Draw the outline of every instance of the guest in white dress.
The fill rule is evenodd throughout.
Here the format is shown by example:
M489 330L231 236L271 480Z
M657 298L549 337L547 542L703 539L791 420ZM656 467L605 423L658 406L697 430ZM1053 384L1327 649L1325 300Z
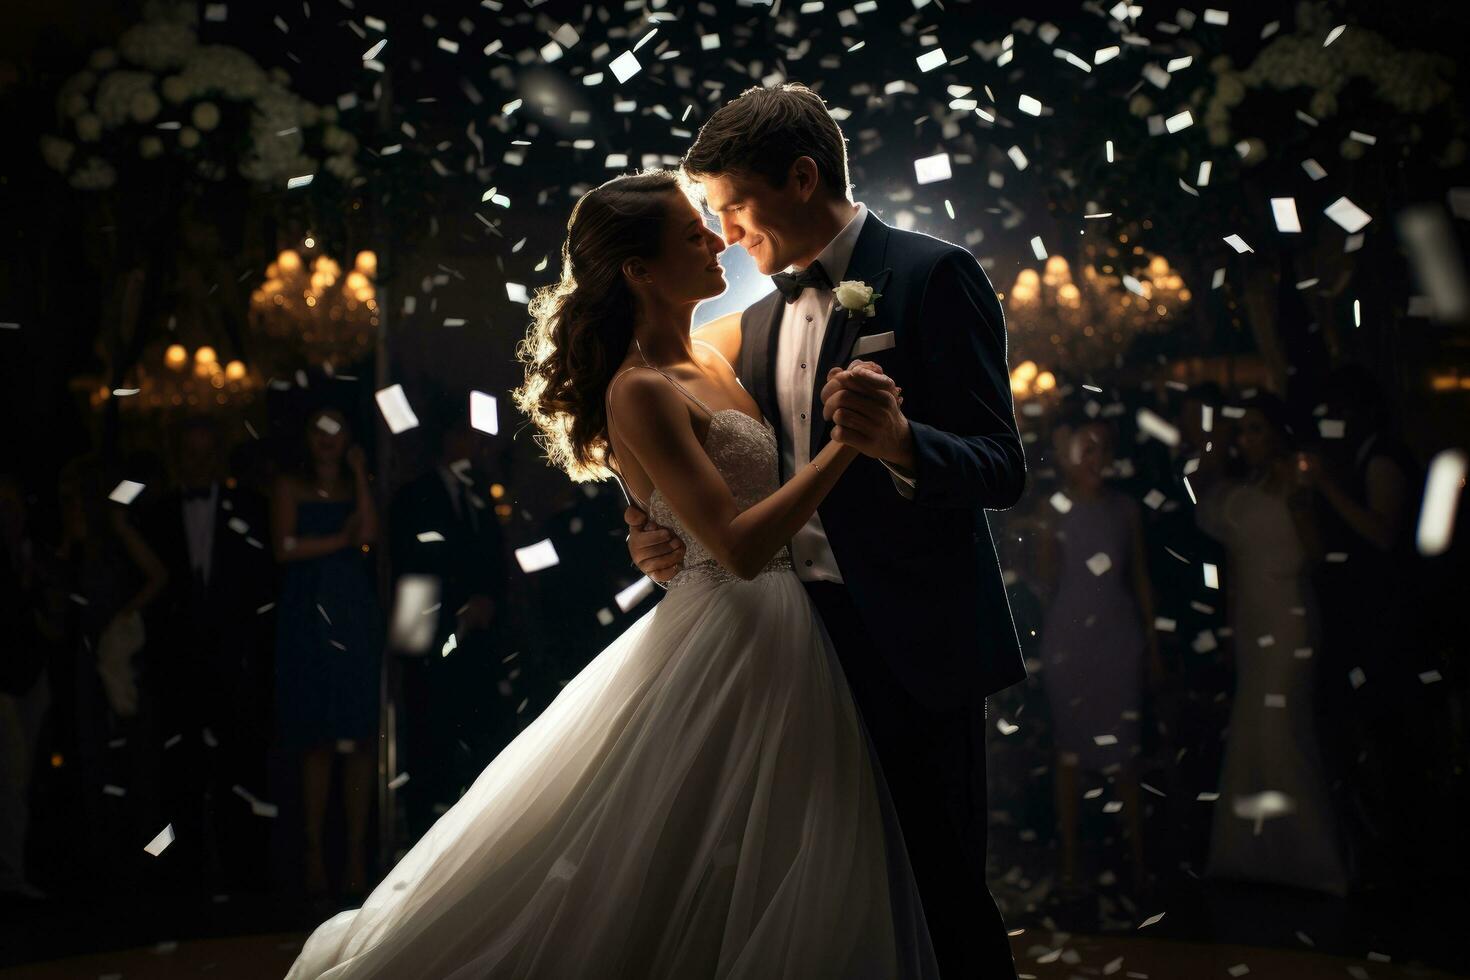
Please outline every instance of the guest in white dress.
M1212 877L1289 885L1341 895L1347 891L1347 876L1317 737L1313 693L1320 632L1309 573L1317 548L1316 522L1298 458L1293 453L1283 404L1269 395L1249 399L1234 438L1243 474L1209 486L1210 464L1202 465L1198 525L1225 545L1230 559L1226 587L1231 611L1236 685L1212 830L1207 874Z

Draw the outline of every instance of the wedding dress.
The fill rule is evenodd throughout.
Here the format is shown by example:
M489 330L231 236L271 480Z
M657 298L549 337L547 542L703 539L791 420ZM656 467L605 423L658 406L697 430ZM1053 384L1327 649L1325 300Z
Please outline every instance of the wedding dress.
M829 639L783 549L754 580L742 580L717 565L655 490L645 511L687 542L686 562L660 603L599 654L493 762L367 898L362 908L336 914L312 932L286 980L469 980L473 978L902 978L938 975L897 819ZM705 450L744 509L777 489L777 447L772 429L737 409L713 411L680 386L711 417Z

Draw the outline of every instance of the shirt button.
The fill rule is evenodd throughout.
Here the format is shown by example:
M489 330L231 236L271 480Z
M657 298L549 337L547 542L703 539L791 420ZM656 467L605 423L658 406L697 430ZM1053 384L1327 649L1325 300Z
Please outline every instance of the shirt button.
M806 560L805 562L805 566L808 567L812 567L814 561L810 560Z
M809 314L805 316L805 318L806 322L810 322L813 320L813 316Z
M806 420L807 416L806 413L802 413L801 412L800 417L802 420Z
M800 366L804 371L807 367L807 364L803 362Z

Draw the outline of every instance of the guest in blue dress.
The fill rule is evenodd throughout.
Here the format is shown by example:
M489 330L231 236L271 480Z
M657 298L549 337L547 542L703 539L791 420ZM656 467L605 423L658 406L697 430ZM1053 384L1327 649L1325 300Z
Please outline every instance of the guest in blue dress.
M1140 749L1140 710L1145 668L1156 683L1162 672L1153 627L1152 600L1146 570L1139 507L1133 499L1105 484L1105 475L1113 462L1114 431L1109 423L1091 419L1073 428L1065 425L1056 432L1057 462L1066 482L1063 493L1050 501L1050 533L1041 538L1042 577L1053 592L1041 637L1042 678L1050 704L1057 757L1055 794L1062 853L1062 885L1065 890L1079 885L1078 844L1081 800L1079 769L1102 774L1114 783L1128 829L1135 884L1142 884L1144 874L1137 760Z
M363 450L352 443L346 418L335 409L321 409L307 418L303 466L276 479L272 507L274 554L283 567L281 595L277 606L276 694L277 737L284 752L301 758L305 841L305 888L310 897L325 895L328 885L323 850L324 827L334 751L346 753L342 794L346 812L348 849L343 889L349 896L365 892L368 825L378 747L380 683L383 629L370 561L364 555L377 540L378 523Z

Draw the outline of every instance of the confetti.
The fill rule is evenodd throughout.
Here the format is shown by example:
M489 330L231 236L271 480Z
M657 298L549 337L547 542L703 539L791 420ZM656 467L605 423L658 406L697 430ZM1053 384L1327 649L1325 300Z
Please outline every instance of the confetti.
M1218 568L1215 564L1209 563L1202 563L1204 585L1208 588L1215 589L1219 589L1219 581Z
M1136 423L1141 431L1171 447L1179 444L1180 436L1177 427L1168 422L1156 413L1146 408L1140 408L1136 415Z
M1071 500L1062 491L1057 491L1051 495L1049 501L1052 507L1060 513L1064 514L1069 512L1073 506Z
M515 549L515 557L522 571L529 574L552 567L559 564L559 557L551 540L546 539L531 545Z
M418 426L419 420L410 406L401 384L396 383L375 393L375 399L381 412L391 431L395 435Z
M608 66L620 84L625 83L641 70L641 65L632 51L625 51Z
M1451 221L1438 205L1419 205L1404 210L1396 218L1396 230L1406 250L1417 281L1426 292L1430 315L1439 323L1460 323L1470 318L1470 284L1466 280L1464 260Z
M1284 233L1301 233L1301 227L1294 198L1288 197L1284 198L1271 198L1270 202L1277 229Z
M1008 156L1016 167L1018 171L1024 171L1029 164L1027 157L1020 147L1014 145L1007 150Z
M1232 234L1228 236L1225 236L1223 240L1233 248L1237 253L1241 254L1255 251L1243 239L1239 234Z
M1043 261L1049 256L1043 244L1041 236L1034 236L1030 241L1031 247L1037 259Z
M914 167L917 181L920 185L950 179L952 175L950 159L948 153L941 153L936 155L915 160Z
M314 178L314 174L299 176L289 178L287 184L287 190L294 189L310 185Z
M1104 574L1112 568L1112 563L1110 558L1106 553L1098 552L1086 560L1085 563L1090 571L1096 576L1100 576Z
M1467 471L1467 456L1463 450L1447 449L1436 454L1430 462L1417 526L1416 545L1420 554L1434 556L1444 553L1452 541L1456 511Z
M1159 913L1145 919L1137 928L1142 929L1154 925L1163 920L1165 913Z
M175 841L175 834L171 823L163 828L145 847L145 851L154 857L158 856Z
M123 505L131 504L145 488L144 484L135 481L124 479L110 493L108 499Z
M942 48L936 48L919 55L916 60L919 70L926 73L945 64L948 60Z
M626 613L639 604L654 591L654 583L645 575L639 580L618 593L615 598L617 604L622 611Z
M428 613L437 610L440 602L440 580L435 576L420 574L406 574L398 577L390 628L390 641L396 649L412 653L424 653L433 642L437 619ZM442 542L442 535L430 531ZM425 539L421 533L419 540Z
M1359 231L1371 221L1371 217L1345 197L1340 197L1322 212L1351 234Z
M497 401L494 396L477 390L472 390L470 394L470 412L471 424L473 428L491 435L498 435L498 424Z
M1042 112L1043 107L1040 101L1029 95L1022 94L1019 98L1018 106L1019 110L1033 116L1040 116Z

